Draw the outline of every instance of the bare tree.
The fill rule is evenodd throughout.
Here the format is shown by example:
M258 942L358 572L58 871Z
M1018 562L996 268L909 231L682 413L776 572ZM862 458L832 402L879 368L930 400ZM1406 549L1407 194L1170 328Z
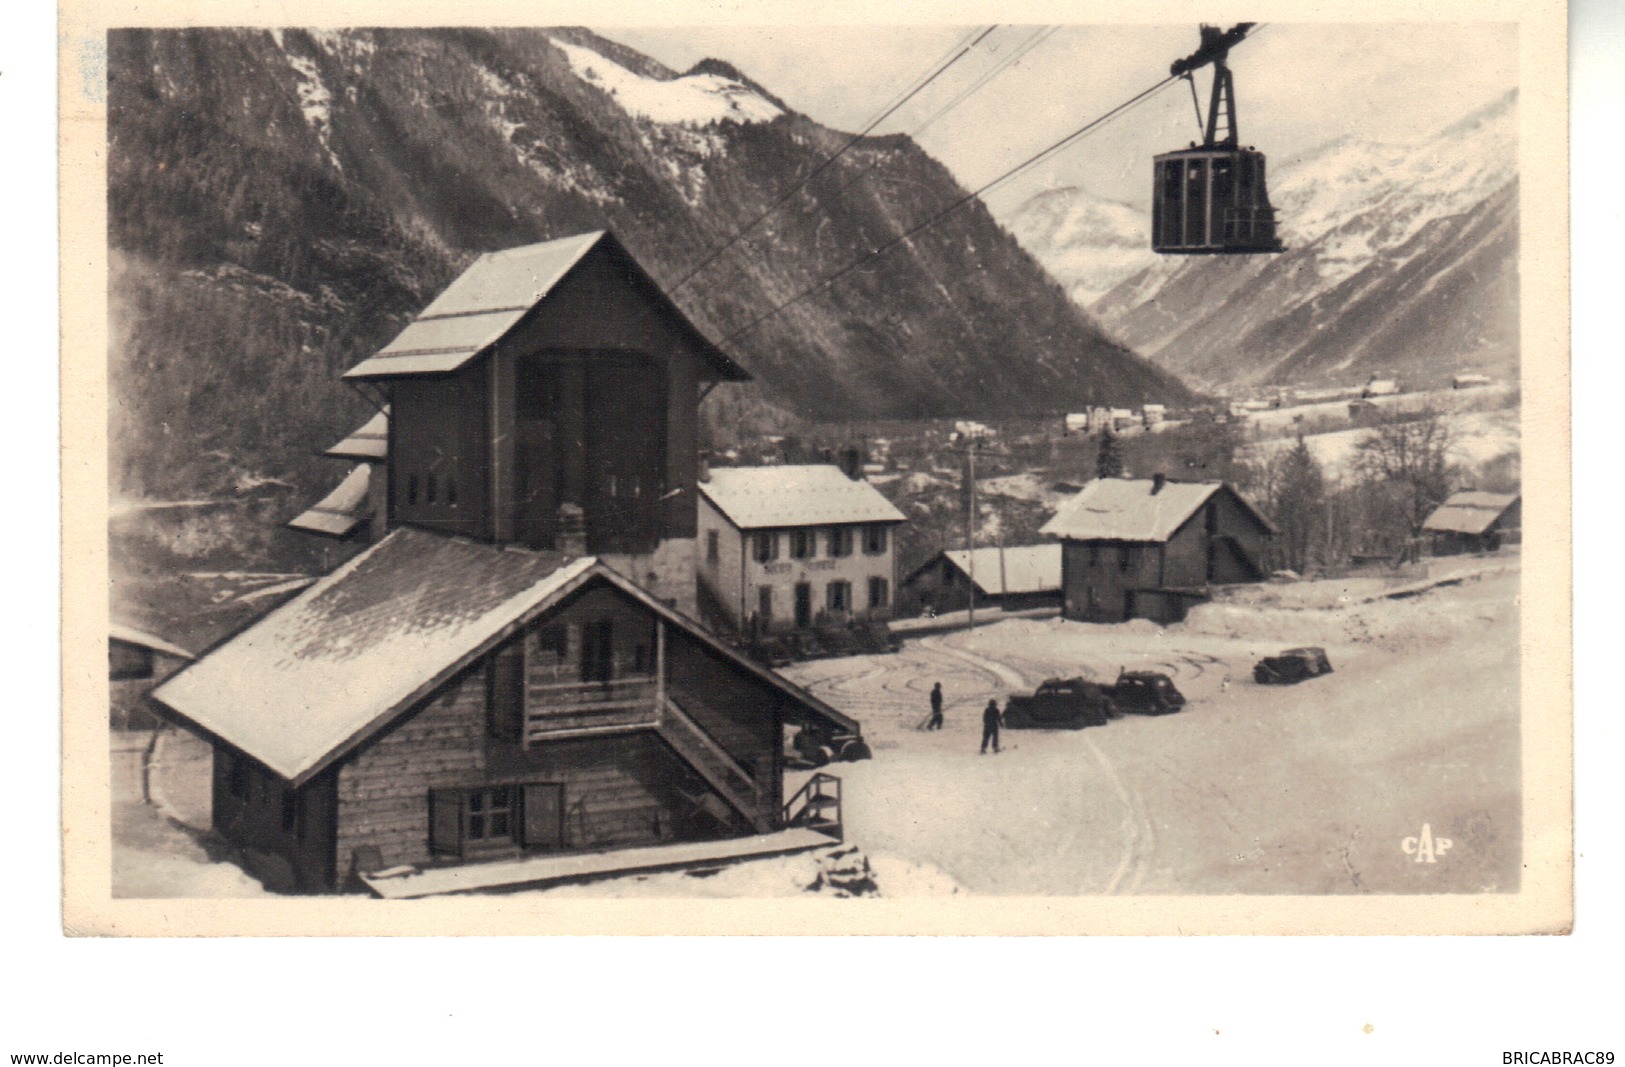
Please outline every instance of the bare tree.
M1406 538L1415 537L1426 516L1448 496L1450 488L1450 427L1439 410L1428 407L1408 418L1402 417L1380 425L1356 447L1355 466L1367 488L1390 500L1398 509L1406 526Z

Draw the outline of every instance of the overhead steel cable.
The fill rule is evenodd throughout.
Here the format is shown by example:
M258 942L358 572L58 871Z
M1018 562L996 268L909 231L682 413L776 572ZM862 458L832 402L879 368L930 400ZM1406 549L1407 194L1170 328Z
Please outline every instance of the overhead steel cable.
M838 149L780 195L748 223L735 232L667 289L668 294L678 291L815 178L834 163L875 128L916 96L978 45L1000 25L994 24L975 34L946 60L941 60L910 89L852 136Z
M966 204L994 190L1030 168L1062 151L1097 129L1142 103L1181 78L1184 73L1170 75L1087 123L976 189L958 198L931 216L832 274L765 312L726 336L718 345L726 345L774 316L834 283L864 264L879 257L950 215ZM1259 23L1233 42L1233 46L1243 43L1260 33L1267 24Z
M1013 52L923 122L909 131L909 136L916 139L939 120L995 78L1009 69L1060 29L1060 26L1041 27L1030 36ZM877 158L837 190L837 196L851 188L867 177L881 164Z
M838 271L757 317L722 340L718 346L726 345L768 319L839 280L860 266L882 255L945 218L966 204L1064 149L1113 118L1158 92L1179 79L1171 75L1081 127L987 183L955 200L939 211L879 247L860 257Z

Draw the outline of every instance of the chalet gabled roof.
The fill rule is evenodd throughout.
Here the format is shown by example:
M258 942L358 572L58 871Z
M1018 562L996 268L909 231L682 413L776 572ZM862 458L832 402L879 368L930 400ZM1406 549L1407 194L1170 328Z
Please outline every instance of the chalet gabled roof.
M1152 479L1094 479L1061 508L1039 532L1068 540L1096 540L1166 542L1216 493L1226 491L1264 528L1273 533L1275 528L1242 497L1222 482L1187 482L1165 481L1159 491Z
M341 538L348 535L370 517L367 509L370 484L375 469L370 463L358 463L333 491L286 524L291 528L307 532Z
M1062 551L1060 543L1009 547L981 547L974 549L976 584L979 590L988 595L1023 594L1060 591L1062 584ZM968 578L973 551L958 549L942 551L939 558L945 558Z
M746 381L751 376L721 351L692 324L607 230L593 232L481 255L384 348L342 375L347 381L442 373L458 370L498 342L547 299L594 250L602 248L622 259L630 282L644 281L648 292L711 363L721 380Z
M387 458L388 435L388 410L387 405L384 410L375 415L363 425L323 453L325 456L363 461L380 461Z
M294 785L300 785L357 748L523 626L590 581L606 581L745 672L838 722L846 717L797 687L747 660L591 556L571 560L557 553L519 550L402 528L167 680L152 693L162 709L258 761Z
M1450 532L1471 535L1483 534L1522 498L1517 494L1501 494L1469 490L1463 490L1452 495L1425 519L1422 528L1431 532Z
M859 523L905 522L907 518L868 481L848 477L840 468L828 464L753 467L713 468L708 479L698 485L703 496L740 530Z

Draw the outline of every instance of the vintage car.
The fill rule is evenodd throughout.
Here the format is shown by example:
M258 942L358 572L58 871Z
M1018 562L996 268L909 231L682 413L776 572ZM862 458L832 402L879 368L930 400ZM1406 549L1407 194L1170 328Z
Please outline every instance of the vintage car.
M1013 695L1008 700L1003 714L1004 726L1011 729L1080 729L1085 727L1103 725L1118 714L1105 686L1079 678L1049 679L1043 682L1031 696Z
M1317 647L1305 647L1286 650L1278 655L1264 658L1255 667L1253 672L1255 681L1259 684L1294 684L1321 675L1331 673L1332 669L1324 649Z
M1120 712L1153 715L1172 714L1185 707L1186 699L1166 674L1159 672L1122 670L1115 684L1106 690L1114 705Z

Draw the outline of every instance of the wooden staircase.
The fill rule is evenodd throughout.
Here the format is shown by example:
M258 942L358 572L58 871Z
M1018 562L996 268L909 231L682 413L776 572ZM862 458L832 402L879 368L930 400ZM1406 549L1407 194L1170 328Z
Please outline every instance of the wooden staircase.
M806 827L829 835L837 841L844 841L841 805L841 779L830 774L819 772L812 776L785 805L783 811L783 823L785 827Z
M673 700L667 697L658 727L659 734L681 758L696 770L717 793L750 822L757 833L765 833L774 829L759 799L756 781L691 717Z

